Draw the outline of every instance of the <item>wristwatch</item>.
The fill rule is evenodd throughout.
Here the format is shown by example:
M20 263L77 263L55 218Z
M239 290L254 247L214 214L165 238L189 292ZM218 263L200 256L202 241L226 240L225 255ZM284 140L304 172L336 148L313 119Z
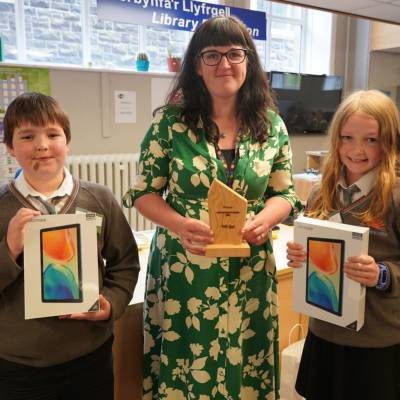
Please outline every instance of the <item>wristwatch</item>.
M375 285L376 289L384 291L388 289L390 282L390 273L389 269L387 265L383 263L377 263L377 264L379 268L379 273L378 282L376 286Z

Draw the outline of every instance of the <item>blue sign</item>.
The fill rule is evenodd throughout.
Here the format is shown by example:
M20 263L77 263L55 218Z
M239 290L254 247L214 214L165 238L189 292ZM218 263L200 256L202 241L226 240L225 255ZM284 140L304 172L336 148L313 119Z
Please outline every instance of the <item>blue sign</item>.
M256 11L239 8L187 0L97 0L98 18L135 24L151 26L160 28L190 31L194 31L201 23L210 18L216 16L234 16L240 19L246 26L253 39L260 40L266 40L266 16L265 12Z

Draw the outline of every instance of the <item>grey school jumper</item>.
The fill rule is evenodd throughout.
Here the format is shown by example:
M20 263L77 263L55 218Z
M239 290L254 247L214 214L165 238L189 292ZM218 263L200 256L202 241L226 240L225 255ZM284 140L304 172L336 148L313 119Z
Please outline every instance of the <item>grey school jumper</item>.
M76 206L103 215L102 231L98 236L98 259L100 291L111 303L112 313L110 320L98 322L71 320L61 320L56 317L24 320L24 284L22 255L16 262L10 258L6 242L7 229L10 220L21 207L34 208L15 188L7 185L0 188L0 358L14 362L34 366L51 366L71 360L91 352L100 346L113 334L113 321L121 316L130 300L137 281L139 266L137 247L130 228L118 204L109 189L103 186L86 182L74 181L74 189L60 213L75 213Z
M369 254L374 257L376 262L383 262L387 264L390 270L391 278L391 285L388 291L382 292L375 288L367 288L366 297L365 320L364 326L357 332L336 326L316 319L310 319L310 330L319 337L337 344L358 347L369 347L374 348L385 347L400 343L400 180L398 180L392 195L390 207L384 222L385 227L381 229L370 228L369 239ZM354 214L365 211L369 207L372 192L367 196L363 197L342 211L342 219L344 223L355 225L362 225ZM313 199L320 188L316 187L312 192L309 198L307 208L312 208Z

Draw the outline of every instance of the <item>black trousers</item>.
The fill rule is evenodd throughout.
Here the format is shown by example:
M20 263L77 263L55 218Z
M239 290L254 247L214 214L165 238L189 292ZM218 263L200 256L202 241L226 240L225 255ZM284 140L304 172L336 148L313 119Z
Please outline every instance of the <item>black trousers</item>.
M91 399L102 400L113 400L114 385L112 351L112 337L107 342L91 353L68 362L50 367L33 367L15 363L0 359L0 400L87 400Z

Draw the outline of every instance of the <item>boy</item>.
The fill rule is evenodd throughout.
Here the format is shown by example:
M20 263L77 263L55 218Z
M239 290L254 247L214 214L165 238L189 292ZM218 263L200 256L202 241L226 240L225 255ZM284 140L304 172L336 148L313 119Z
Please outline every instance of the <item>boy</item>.
M130 228L119 206L107 188L96 184L75 180L64 166L71 136L69 118L52 97L37 93L26 93L19 96L9 105L4 120L4 141L10 154L16 158L23 171L13 182L0 188L0 391L2 400L42 400L81 399L112 400L113 396L112 343L113 322L121 316L130 300L138 277L139 267L137 248ZM24 320L24 310L23 248L24 244L23 231L25 224L40 213L47 214L54 209L58 213L74 213L79 208L102 215L101 232L97 234L100 295L100 311L57 317Z

